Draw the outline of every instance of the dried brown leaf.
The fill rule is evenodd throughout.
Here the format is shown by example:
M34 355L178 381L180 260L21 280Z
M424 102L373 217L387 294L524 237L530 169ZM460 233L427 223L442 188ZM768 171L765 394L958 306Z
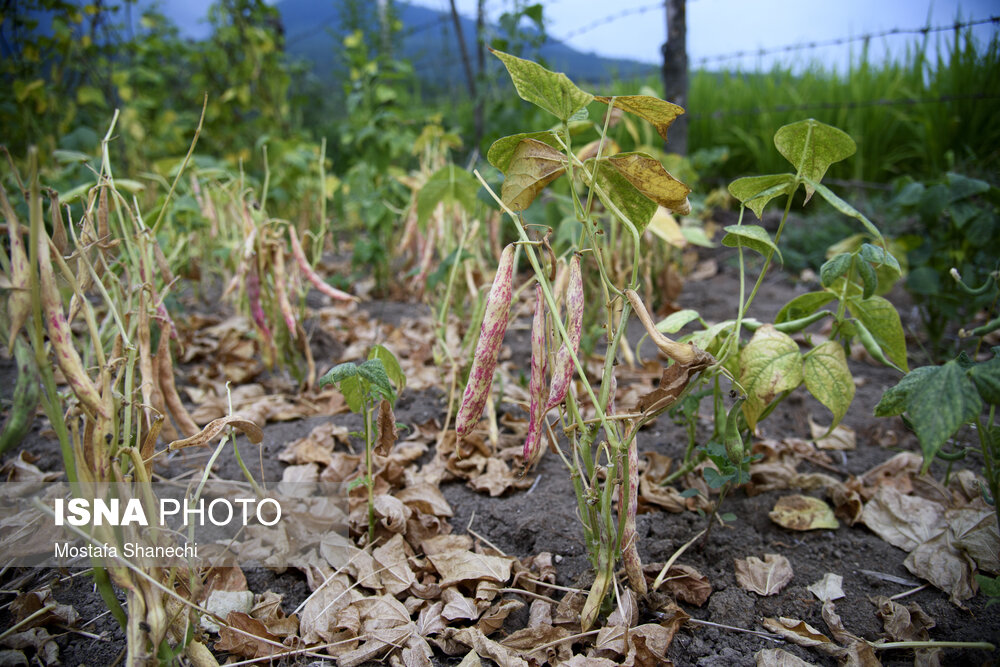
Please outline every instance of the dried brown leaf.
M813 665L782 649L763 649L755 653L756 667L813 667Z
M496 631L500 630L509 615L523 607L524 603L519 600L512 598L505 598L493 605L483 613L476 626L484 635L489 635Z
M975 595L973 580L974 564L968 556L953 546L948 530L941 533L917 546L904 561L904 566L912 573L927 580L936 587L948 593L952 602L961 607L961 602Z
M373 550L372 555L376 563L381 566L380 579L385 591L393 596L397 596L410 588L412 584L416 582L416 578L409 564L409 559L413 554L403 536L397 533L389 541Z
M492 556L474 553L470 551L449 551L435 554L427 554L428 558L441 577L441 586L453 585L465 581L473 581L483 579L500 583L506 583L510 578L513 559L508 557Z
M519 656L526 658L533 664L560 664L572 658L572 642L562 641L571 635L565 628L548 625L525 628L515 631L499 643L506 648L516 651ZM547 646L543 651L542 646Z
M464 620L475 620L479 618L479 610L471 599L462 595L456 588L452 587L442 589L442 601L446 604L441 615L449 621Z
M945 530L944 507L938 503L914 496L904 495L893 486L882 486L865 506L862 515L863 523L885 541L906 551L910 551Z
M834 450L843 451L855 450L857 445L855 430L843 424L837 425L831 432L829 428L815 423L810 415L808 419L811 435L816 444L817 448L824 450Z
M675 564L669 569L663 582L663 588L678 600L700 607L707 601L712 592L712 587L707 577L703 575L695 568L684 564ZM656 570L657 574L660 568Z
M734 560L737 583L746 590L765 596L777 594L794 576L790 563L786 557L776 554L765 554L764 560L751 556L745 559L738 559Z
M838 655L842 649L838 646L828 637L817 629L801 620L783 617L775 618L766 617L762 620L762 624L767 630L780 636L791 643L808 648L815 648L829 655Z
M839 599L845 597L842 587L843 576L832 573L826 573L822 579L808 586L808 590L814 594L819 601L830 601Z
M391 404L388 400L382 399L379 405L377 420L378 430L378 438L373 450L376 455L387 456L391 451L398 438L398 431Z
M168 446L169 451L194 446L208 446L231 427L243 432L252 443L259 444L263 439L263 433L259 426L253 422L240 415L232 415L216 419L210 422L197 434L188 438L171 442Z
M226 616L226 624L220 628L220 639L215 644L215 650L221 651L252 659L276 655L284 650L280 637L269 632L263 622L253 618L244 612L232 611Z

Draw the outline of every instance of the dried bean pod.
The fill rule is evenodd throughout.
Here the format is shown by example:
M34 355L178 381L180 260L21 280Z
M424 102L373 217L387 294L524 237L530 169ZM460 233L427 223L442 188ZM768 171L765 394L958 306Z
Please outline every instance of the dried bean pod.
M174 371L170 348L170 338L161 334L155 361L158 382L166 407L177 424L180 434L185 437L189 437L197 433L200 429L184 405L177 391L174 376Z
M513 271L515 254L515 244L510 244L503 251L495 278L486 302L486 307L468 381L456 419L456 430L460 438L468 434L478 421L482 414L489 394L503 337L507 326L512 294Z
M261 303L260 282L259 274L257 268L257 258L255 253L250 259L250 265L247 277L246 285L247 295L253 320L264 336L265 340L270 341L272 337Z
M304 253L294 228L289 226L289 230L293 254L301 270L316 289L330 297L338 300L357 301L358 298L335 288L326 283L311 267Z
M571 259L566 299L567 309L566 331L569 337L569 347L564 340L557 351L552 370L552 376L549 396L545 409L545 413L562 403L565 399L575 371L570 349L574 354L578 353L582 327L584 304L584 296L582 276L579 256L575 256Z
M9 294L7 304L8 316L10 320L10 328L8 334L8 350L13 349L16 336L26 320L31 311L30 276L30 267L20 231L20 223L5 193L0 188L0 203L7 225L9 239L11 271L10 280L12 289Z
M61 300L55 280L55 275L50 256L49 237L45 230L41 229L38 238L39 278L40 294L50 339L57 364L80 402L93 413L107 419L109 414L95 385L85 371L78 353L74 346L70 328L63 309Z
M634 437L628 448L626 467L622 472L628 476L627 484L623 479L619 487L619 511L626 512L622 535L622 558L629 581L632 587L638 594L644 595L648 592L640 558L637 548L636 518L638 494L638 465L637 442Z
M274 271L274 280L275 290L282 316L290 336L293 340L297 339L297 321L294 314L294 311L289 299L286 287L286 275L283 250L279 247L275 246L273 249Z
M529 386L530 403L529 408L529 425L523 449L523 460L526 468L532 466L542 454L541 442L543 430L545 391L545 376L547 364L545 318L545 303L541 283L535 283L536 302L532 326L531 348L532 352Z

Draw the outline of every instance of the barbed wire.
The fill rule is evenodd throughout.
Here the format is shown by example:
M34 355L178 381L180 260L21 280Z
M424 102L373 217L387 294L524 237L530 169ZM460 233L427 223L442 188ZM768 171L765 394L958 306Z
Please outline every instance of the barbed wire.
M760 56L806 49L810 50L824 47L844 45L854 42L871 40L895 35L918 34L927 34L952 30L959 30L969 27L991 23L1000 25L1000 16L992 16L988 18L937 26L926 26L918 28L895 28L878 32L862 34L857 36L815 41L795 43L782 46L749 50L744 50L701 57L692 61L697 65L728 60L750 56Z
M731 116L762 115L768 113L782 113L796 111L836 110L883 106L910 106L976 100L995 100L1000 99L1000 94L974 93L955 95L942 95L937 97L921 98L903 98L837 102L826 102L795 105L778 105L771 107L761 107L750 109L734 109L690 114L686 117L691 121L708 118L715 119Z
M566 33L562 38L555 38L559 41L566 41L579 35L584 34L607 24L612 23L629 16L644 14L655 9L664 9L665 4L662 0L659 2L627 9L609 15Z

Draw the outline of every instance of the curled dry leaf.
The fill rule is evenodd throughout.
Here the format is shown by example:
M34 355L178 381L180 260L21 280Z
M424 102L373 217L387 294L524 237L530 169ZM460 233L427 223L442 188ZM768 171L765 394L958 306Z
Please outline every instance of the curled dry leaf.
M572 657L572 641L562 641L571 635L565 628L548 625L525 628L516 631L500 641L501 645L516 652L520 656L528 659L531 664L561 664Z
M927 580L936 587L948 593L952 602L961 607L961 602L976 595L973 580L974 564L966 554L956 549L952 542L950 531L946 530L915 548L904 561L904 566L912 573Z
M756 667L813 667L811 663L807 662L788 652L782 649L763 649L755 653Z
M831 639L814 627L803 621L786 617L772 618L767 617L762 620L762 624L767 630L780 636L791 643L808 648L815 648L829 655L837 655L841 650Z
M255 423L237 415L231 415L211 421L198 433L188 438L172 442L167 446L170 451L192 446L206 446L219 437L229 426L244 433L252 443L259 444L263 439L263 432Z
M703 575L696 569L690 566L682 564L675 564L669 569L663 582L663 588L678 600L700 607L707 601L712 592L712 586L707 577ZM652 576L657 576L662 566L658 564Z
M839 529L839 523L830 507L821 499L809 496L799 495L781 497L769 513L770 519L782 527L793 530L804 531L818 529Z
M790 582L794 575L791 565L786 557L776 554L765 554L764 560L751 556L745 559L738 559L734 561L737 582L743 589L767 596L776 594Z
M510 578L513 559L508 557L492 556L474 553L470 551L450 551L436 554L428 554L428 558L441 577L441 586L446 586L465 581L486 580L505 584Z
M810 415L808 419L811 434L817 448L824 450L856 450L856 434L854 429L842 424L837 425L832 431L827 427L815 423Z
M226 616L226 624L219 629L220 640L214 644L216 650L230 653L252 659L261 658L275 655L283 651L284 647L279 636L270 633L264 623L243 612L233 611Z
M832 573L827 573L822 579L808 586L808 590L814 594L818 600L825 602L839 599L845 597L842 587L843 576Z

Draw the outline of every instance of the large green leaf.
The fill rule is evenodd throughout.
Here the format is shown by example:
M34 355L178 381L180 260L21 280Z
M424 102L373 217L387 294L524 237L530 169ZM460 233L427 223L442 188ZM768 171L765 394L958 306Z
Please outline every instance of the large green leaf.
M520 142L525 139L533 139L546 144L558 150L560 147L555 135L552 131L546 131L517 134L504 137L494 142L487 153L487 159L491 164L505 174L508 170L515 151Z
M637 188L606 160L598 161L591 159L584 163L587 169L596 172L594 183L598 188L597 192L598 196L607 208L618 211L642 233L657 209L657 204L641 192Z
M731 225L725 227L726 234L721 241L724 246L731 247L747 247L767 257L772 253L777 254L779 261L783 263L782 255L768 233L763 227L756 225Z
M376 391L384 398L392 400L394 397L394 391L383 363L380 358L374 358L366 361L358 367L358 375L369 383L372 389Z
M778 150L796 169L798 174L806 180L807 202L812 193L816 183L820 182L830 165L847 158L856 152L856 145L852 138L843 131L813 119L808 119L781 127L775 134L774 143Z
M984 402L993 405L1000 405L1000 354L994 347L994 357L988 361L975 365L966 372L978 391Z
M911 390L906 403L906 413L918 437L924 454L925 468L940 448L962 425L975 420L982 407L982 401L975 387L957 361L953 360L923 375L922 381Z
M870 333L885 355L887 359L904 372L908 371L906 354L905 335L898 312L890 302L880 296L873 296L867 299L863 299L856 295L847 298L847 306L852 315L858 319Z
M677 333L681 329L692 321L699 320L700 316L698 312L692 309L684 309L673 313L656 324L656 329L662 333L671 334Z
M684 215L690 212L690 205L686 198L691 191L689 187L672 176L659 161L647 154L639 152L621 153L609 158L608 162L640 192L664 208Z
M770 200L782 195L791 195L794 187L794 177L790 174L776 174L761 176L740 178L730 184L728 188L730 193L743 204L752 210L760 220L764 208Z
M358 366L352 362L345 362L334 367L319 379L319 388L329 384L334 384L339 389L351 411L356 414L361 413L364 408L364 403L366 398Z
M917 368L903 377L897 384L884 392L879 402L874 409L874 415L878 417L887 417L901 415L906 411L909 398L912 392L923 384L931 374L937 372L937 366L926 366Z
M553 72L532 61L520 58L491 48L491 52L501 60L509 73L516 90L521 98L540 107L563 121L567 121L579 110L583 108L593 100L593 96L577 87L565 74Z
M477 179L470 173L452 164L448 164L432 174L417 195L417 211L419 224L423 225L439 203L455 203L463 207L471 215L475 209L480 185Z
M512 210L519 211L525 210L548 184L564 173L567 161L564 155L550 146L535 139L524 139L518 145L514 152L501 189L501 198Z
M775 324L796 320L809 316L823 306L837 298L834 294L828 291L816 291L799 295L787 303L779 312L775 318Z
M667 130L677 117L685 113L684 109L679 106L652 96L641 95L615 97L613 101L614 107L619 108L642 118L652 124L662 139L667 140ZM595 99L608 105L612 105L612 98L598 95Z
M843 349L839 343L828 340L807 353L804 358L803 369L804 382L809 392L833 414L831 429L841 421L852 401L855 393L855 386Z
M780 394L795 388L803 381L803 360L797 344L791 337L774 329L770 324L760 327L741 352L740 357L739 379L742 386L747 393L747 399L743 406L743 411L750 429L754 430L759 419L773 399Z

